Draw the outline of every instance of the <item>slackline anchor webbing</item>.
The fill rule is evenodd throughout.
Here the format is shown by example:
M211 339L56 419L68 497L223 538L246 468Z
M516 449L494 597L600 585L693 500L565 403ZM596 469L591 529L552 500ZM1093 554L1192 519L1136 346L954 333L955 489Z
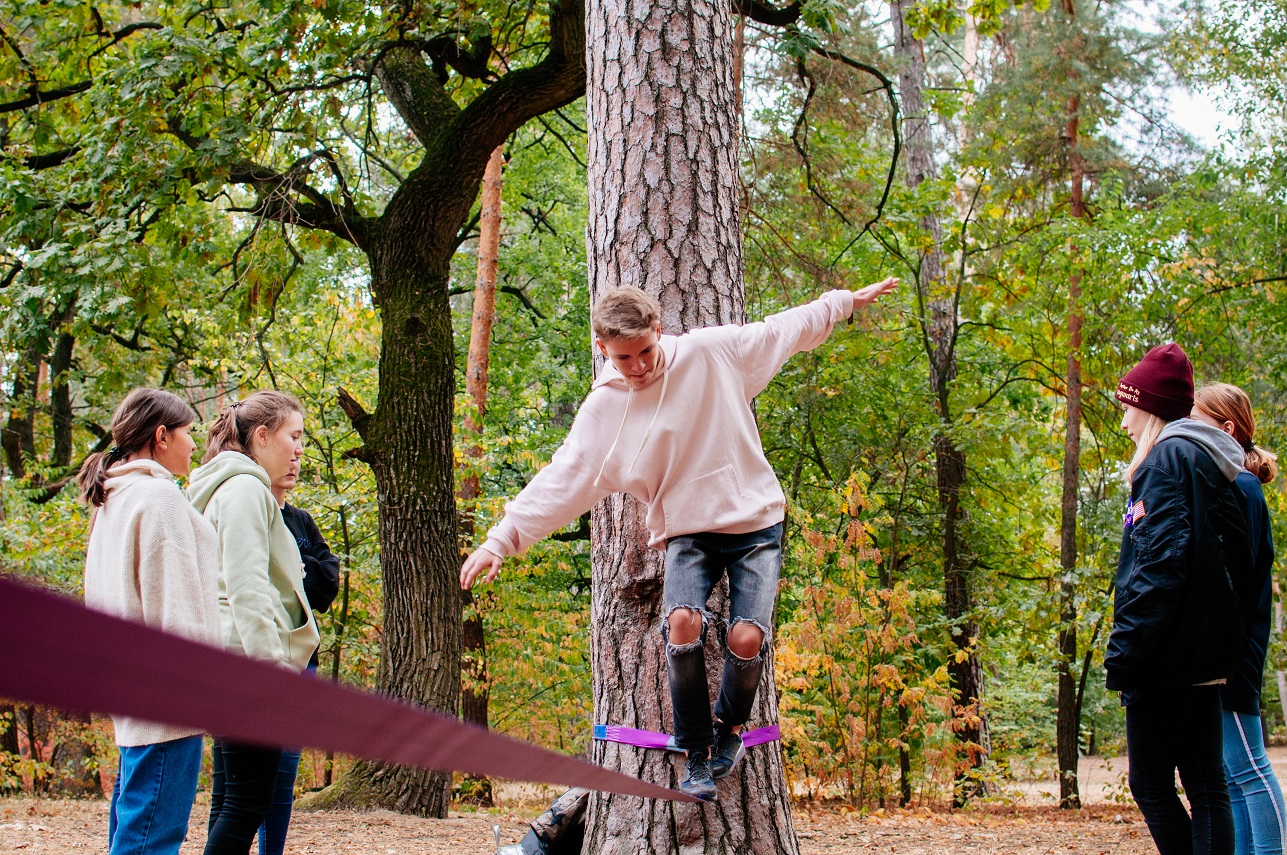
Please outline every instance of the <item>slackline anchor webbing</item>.
M603 741L610 741L644 748L659 749L676 752L683 751L676 744L672 735L654 731L636 729L612 725L595 724L593 728L593 739ZM781 739L780 726L775 724L740 733L743 743L747 748Z

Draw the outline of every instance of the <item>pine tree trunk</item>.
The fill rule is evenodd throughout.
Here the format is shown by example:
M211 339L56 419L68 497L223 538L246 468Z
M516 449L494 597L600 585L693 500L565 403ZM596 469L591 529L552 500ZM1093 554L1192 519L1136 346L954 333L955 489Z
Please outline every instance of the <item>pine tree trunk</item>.
M463 418L466 437L465 457L476 466L484 454L480 442L486 411L489 374L490 343L495 313L495 297L501 224L503 147L497 147L490 156L484 177L479 227L477 270L466 372L466 392L472 410ZM484 625L471 591L462 591L462 603L464 608L461 713L462 720L486 729L488 725L489 689ZM466 552L474 537L476 501L480 493L479 477L474 470L462 479L460 488L462 549ZM489 807L493 802L491 782L485 778L468 778L464 790L470 800Z
M1081 691L1073 670L1078 661L1077 622L1077 523L1082 405L1081 356L1083 315L1081 305L1080 270L1074 269L1069 278L1069 350L1066 380L1066 425L1061 504L1061 550L1059 656L1059 671L1057 705L1057 762L1059 773L1061 809L1081 808L1078 778L1080 721L1082 702ZM1079 149L1080 94L1074 94L1068 101L1066 123L1062 133L1070 174L1070 216L1083 220L1088 214L1084 199L1084 162ZM1063 9L1070 21L1075 20L1074 0L1063 0ZM1078 73L1074 67L1069 73L1070 80L1077 80Z
M921 320L924 344L929 363L929 378L942 429L934 441L938 495L943 515L941 536L945 593L945 615L953 628L952 640L960 655L949 660L948 669L955 701L953 729L965 751L971 770L985 765L991 744L982 706L984 686L983 671L976 649L981 631L975 616L971 587L972 561L961 528L960 494L966 478L966 454L952 441L949 430L952 420L950 405L951 384L956 375L957 295L945 276L942 225L937 215L928 212L920 221L921 229L930 236L930 246L921 255L916 284L924 314ZM907 184L914 189L923 182L937 179L930 125L924 99L925 63L923 43L914 37L904 18L914 0L893 0L890 4L895 53L900 63L899 85L904 117ZM985 783L976 777L958 775L954 800L958 805L985 791Z
M619 284L639 287L661 300L663 332L678 333L701 326L742 322L745 316L736 144L738 121L734 68L734 28L730 5L716 0L674 0L632 7L619 0L604 0L587 6L589 158L589 274L592 297ZM602 503L592 514L593 583L591 643L595 722L670 732L672 721L660 624L663 555L649 548L639 504L618 494ZM779 744L751 748L733 776L721 784L721 800L704 806L594 793L588 807L585 851L603 855L650 853L798 853ZM593 748L593 761L672 786L682 777L682 757L600 741ZM777 704L770 658L748 728L777 722ZM723 662L717 632L711 632L706 654L713 688ZM722 584L709 604L715 614L727 613L727 586Z

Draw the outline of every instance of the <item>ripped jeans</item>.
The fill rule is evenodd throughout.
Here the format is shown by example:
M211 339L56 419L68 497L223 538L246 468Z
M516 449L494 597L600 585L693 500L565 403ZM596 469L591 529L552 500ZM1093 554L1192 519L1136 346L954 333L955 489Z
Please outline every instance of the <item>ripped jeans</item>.
M662 633L665 641L676 745L683 750L711 747L715 740L704 651L711 615L706 606L710 594L727 570L729 581L729 629L741 622L753 623L764 635L758 656L746 660L727 650L714 714L727 726L741 726L749 719L770 641L770 628L781 566L782 523L767 528L747 534L698 533L668 539L664 584ZM702 614L701 636L690 644L676 645L669 643L669 618L672 612L683 607Z

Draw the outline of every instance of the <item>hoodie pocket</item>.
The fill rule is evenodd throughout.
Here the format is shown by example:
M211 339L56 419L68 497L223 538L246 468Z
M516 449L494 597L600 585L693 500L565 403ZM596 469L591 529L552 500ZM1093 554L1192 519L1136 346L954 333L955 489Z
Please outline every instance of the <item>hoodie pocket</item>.
M302 608L302 624L289 630L287 634L287 656L290 661L302 668L310 659L320 640L319 634L310 618L309 606L305 597L297 592L296 597Z
M731 464L683 483L668 491L661 501L667 536L707 531L716 531L745 522L747 518L749 499L742 490Z

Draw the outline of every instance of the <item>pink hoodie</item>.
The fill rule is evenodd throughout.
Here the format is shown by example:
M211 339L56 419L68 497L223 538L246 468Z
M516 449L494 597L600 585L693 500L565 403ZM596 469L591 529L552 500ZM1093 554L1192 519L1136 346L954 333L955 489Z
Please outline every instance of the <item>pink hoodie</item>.
M670 537L699 532L750 533L783 521L785 498L775 474L765 457L750 404L793 354L814 348L827 339L837 321L853 314L853 293L842 289L829 292L814 302L776 314L756 323L698 329L680 336L662 335L660 341L664 364L661 376L642 390L633 390L610 363L605 365L580 408L568 435L551 460L505 508L504 518L490 530L482 547L500 556L512 556L572 521L614 491L628 493L646 504L650 546L662 550Z

